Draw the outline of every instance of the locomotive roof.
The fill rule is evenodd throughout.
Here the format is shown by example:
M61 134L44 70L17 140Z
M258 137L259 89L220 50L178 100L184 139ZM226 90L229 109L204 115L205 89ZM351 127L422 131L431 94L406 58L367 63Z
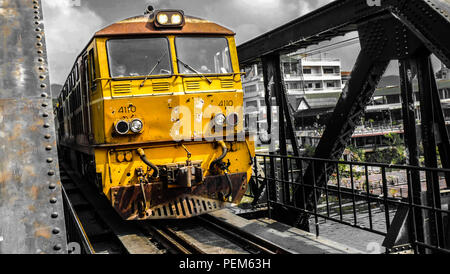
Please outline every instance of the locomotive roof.
M204 19L189 16L185 16L185 25L181 28L155 28L154 22L154 18L150 18L148 14L142 16L132 17L112 24L95 33L95 37L123 35L137 35L160 34L206 34L229 35L234 35L234 32L222 26Z

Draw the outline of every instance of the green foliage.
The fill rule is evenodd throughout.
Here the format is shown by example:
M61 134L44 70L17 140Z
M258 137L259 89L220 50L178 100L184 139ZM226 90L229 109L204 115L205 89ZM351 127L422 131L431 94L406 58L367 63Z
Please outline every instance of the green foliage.
M399 134L394 133L390 133L385 135L387 139L387 145L390 147L383 149L376 148L372 153L366 153L366 161L371 162L379 163L396 164L406 164L406 155L405 146L403 145L403 141Z
M314 157L315 153L315 151L316 147L314 146L310 146L312 145L305 144L305 156L308 157Z

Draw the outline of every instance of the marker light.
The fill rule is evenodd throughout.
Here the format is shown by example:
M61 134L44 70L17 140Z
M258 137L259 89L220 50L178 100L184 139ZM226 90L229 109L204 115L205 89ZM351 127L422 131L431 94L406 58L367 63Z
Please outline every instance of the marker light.
M226 118L224 114L220 113L221 114L217 114L214 118L214 124L217 126L223 126L225 124Z
M143 122L139 119L134 119L130 124L130 128L132 132L137 133L141 132L143 128Z
M124 135L128 133L130 128L128 122L121 120L115 124L115 129L118 134Z

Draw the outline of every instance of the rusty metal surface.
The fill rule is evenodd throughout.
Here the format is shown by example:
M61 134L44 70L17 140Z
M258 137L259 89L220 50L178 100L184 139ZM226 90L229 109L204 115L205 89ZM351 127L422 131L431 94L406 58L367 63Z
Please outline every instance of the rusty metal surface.
M40 0L0 0L0 43L3 47L0 51L0 253L67 253L64 217L55 138L52 106L47 69L47 64L41 4Z
M131 220L181 218L186 218L214 211L224 207L226 203L222 202L217 199L219 192L228 193L228 185L224 175L206 177L204 182L191 188L173 188L169 189L165 188L162 183L155 183L144 185L147 204L146 214L139 214L138 202L142 201L142 191L140 185L111 187L111 200L113 206L123 219ZM232 185L231 202L240 201L244 194L247 188L247 173L236 173L230 175Z
M203 34L226 35L234 35L234 32L224 27L209 21L197 18L186 16L186 24L180 29L176 28L168 29L156 29L154 26L153 20L149 20L147 16L141 16L137 17L133 17L113 24L99 31L95 35L95 37L125 35L145 35L180 34Z

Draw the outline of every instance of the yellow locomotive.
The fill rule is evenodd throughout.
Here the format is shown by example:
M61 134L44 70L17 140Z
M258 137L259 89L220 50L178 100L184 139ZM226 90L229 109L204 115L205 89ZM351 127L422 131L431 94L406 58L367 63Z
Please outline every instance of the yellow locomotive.
M116 211L126 220L177 218L186 218L223 208L227 203L239 203L247 189L254 153L254 143L244 131L243 120L243 93L234 35L230 30L207 20L186 16L179 10L149 10L144 15L127 19L113 24L97 32L78 57L68 78L59 96L56 111L59 150L67 163L68 162L86 178L93 181L109 200Z

